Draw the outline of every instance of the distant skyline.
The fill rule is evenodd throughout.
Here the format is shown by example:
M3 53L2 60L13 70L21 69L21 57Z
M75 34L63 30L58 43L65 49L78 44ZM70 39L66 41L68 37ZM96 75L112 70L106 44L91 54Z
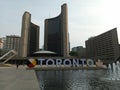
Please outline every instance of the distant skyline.
M88 38L92 36L96 36L107 31L116 27L118 32L118 38L120 43L120 9L119 11L120 5L119 6L120 1L118 0L49 0L17 0L1 0L0 7L1 14L0 15L0 37L4 37L7 35L21 35L22 17L25 11L27 11L31 13L32 22L40 26L40 47L42 47L44 43L44 20L48 18L52 18L57 16L60 14L61 10L61 4L62 6L65 2L67 4L68 8L68 30L70 34L70 44L71 48L77 46L84 46L85 48L85 42Z

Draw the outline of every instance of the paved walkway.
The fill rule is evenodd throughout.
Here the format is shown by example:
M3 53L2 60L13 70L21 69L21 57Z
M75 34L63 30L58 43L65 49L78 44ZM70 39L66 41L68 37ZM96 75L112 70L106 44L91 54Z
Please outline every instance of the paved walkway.
M14 66L12 67L0 67L0 90L40 90L37 78L34 70L26 70L25 68L21 67L20 66L17 70Z

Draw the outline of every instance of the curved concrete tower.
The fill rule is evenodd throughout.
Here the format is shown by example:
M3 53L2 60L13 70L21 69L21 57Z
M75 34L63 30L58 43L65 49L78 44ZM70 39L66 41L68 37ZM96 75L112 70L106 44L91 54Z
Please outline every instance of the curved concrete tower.
M21 37L20 43L19 56L22 57L26 57L31 56L31 54L39 50L39 26L36 25L31 22L31 14L29 12L25 12L22 18L22 22Z
M69 56L69 44L68 29L68 17L67 12L68 14L67 8L67 4L63 4L61 7L61 11L60 15L54 18L46 19L45 22L45 28L44 43L44 49L50 51L56 52L58 55L58 56L67 57Z

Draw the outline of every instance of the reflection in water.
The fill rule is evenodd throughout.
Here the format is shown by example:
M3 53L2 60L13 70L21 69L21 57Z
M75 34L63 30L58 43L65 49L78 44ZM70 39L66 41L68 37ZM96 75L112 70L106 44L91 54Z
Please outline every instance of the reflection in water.
M115 64L114 62L111 66L109 63L108 68L110 69L106 70L74 70L58 71L36 71L36 73L38 77L40 88L43 90L120 90L120 63L118 62Z

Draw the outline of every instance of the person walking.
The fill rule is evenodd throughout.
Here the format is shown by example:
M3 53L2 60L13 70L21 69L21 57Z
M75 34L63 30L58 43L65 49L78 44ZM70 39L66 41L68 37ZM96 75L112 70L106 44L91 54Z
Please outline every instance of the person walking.
M16 65L16 66L18 70L19 65L18 62Z

